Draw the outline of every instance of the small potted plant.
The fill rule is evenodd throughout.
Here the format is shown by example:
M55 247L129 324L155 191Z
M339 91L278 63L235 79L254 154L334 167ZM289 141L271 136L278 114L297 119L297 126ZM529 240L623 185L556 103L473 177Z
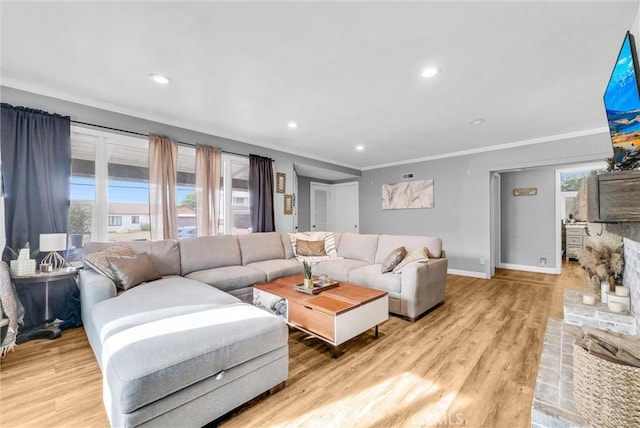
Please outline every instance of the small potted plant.
M312 289L314 285L313 283L312 274L312 267L310 263L305 260L304 262L303 260L304 281L304 287L307 288Z

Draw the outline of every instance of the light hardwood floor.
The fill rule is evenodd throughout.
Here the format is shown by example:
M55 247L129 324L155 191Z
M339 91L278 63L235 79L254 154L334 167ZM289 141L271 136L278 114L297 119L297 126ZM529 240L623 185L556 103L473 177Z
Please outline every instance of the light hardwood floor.
M530 427L530 408L547 317L562 318L562 291L565 287L582 288L586 284L577 263L564 264L562 276L499 270L491 281L449 275L446 303L414 323L393 316L381 326L378 340L368 332L344 344L344 355L334 360L326 344L296 331L290 333L290 372L286 388L275 394L261 398L221 421L224 427L272 426L365 427L408 426ZM109 426L102 403L101 375L82 328L65 331L61 339L32 341L21 345L0 363L0 426L57 427L92 427Z

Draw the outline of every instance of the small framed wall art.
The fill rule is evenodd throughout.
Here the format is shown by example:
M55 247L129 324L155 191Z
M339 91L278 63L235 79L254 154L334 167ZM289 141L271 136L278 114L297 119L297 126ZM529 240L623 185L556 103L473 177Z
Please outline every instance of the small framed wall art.
M285 173L277 172L276 175L276 192L279 193L285 193L286 185L286 175Z
M513 195L516 196L533 196L537 195L537 188L533 187L529 188L515 188L513 191Z
M292 215L293 213L293 195L284 195L284 214L287 215Z

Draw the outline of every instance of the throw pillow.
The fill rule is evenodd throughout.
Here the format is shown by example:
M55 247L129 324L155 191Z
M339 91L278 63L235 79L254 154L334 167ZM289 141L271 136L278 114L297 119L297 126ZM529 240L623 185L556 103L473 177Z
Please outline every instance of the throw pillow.
M304 240L296 239L296 254L302 256L326 256L325 248L325 244L324 240L314 241L308 240Z
M125 291L133 287L142 283L162 278L162 275L158 271L147 253L145 252L131 256L124 256L106 257L113 271L119 279L119 286Z
M425 262L428 260L426 247L425 249L424 247L408 252L401 262L391 271L394 273L402 273L402 270L408 265L416 263Z
M119 280L113 272L109 263L106 257L127 256L132 256L133 252L127 247L123 245L112 245L100 251L84 255L84 263L96 271L109 278L117 284Z
M338 256L335 243L335 237L333 232L300 232L296 233L289 233L289 235L293 250L295 256L299 257L303 257L297 252L296 243L298 239L302 240L319 241L324 239L324 248L326 256L325 257L333 258L337 258Z
M382 273L391 272L404 258L407 253L405 247L400 247L391 251L385 259L382 264Z

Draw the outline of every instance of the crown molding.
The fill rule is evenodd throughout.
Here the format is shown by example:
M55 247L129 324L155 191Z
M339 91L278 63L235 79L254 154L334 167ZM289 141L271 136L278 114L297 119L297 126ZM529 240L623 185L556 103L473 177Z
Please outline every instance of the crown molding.
M605 133L609 133L609 127L601 127L586 130L524 140L479 148L460 151L408 160L375 165L361 168L363 171L383 168L401 165L411 164L435 160L481 153L512 148L545 143L555 141Z

